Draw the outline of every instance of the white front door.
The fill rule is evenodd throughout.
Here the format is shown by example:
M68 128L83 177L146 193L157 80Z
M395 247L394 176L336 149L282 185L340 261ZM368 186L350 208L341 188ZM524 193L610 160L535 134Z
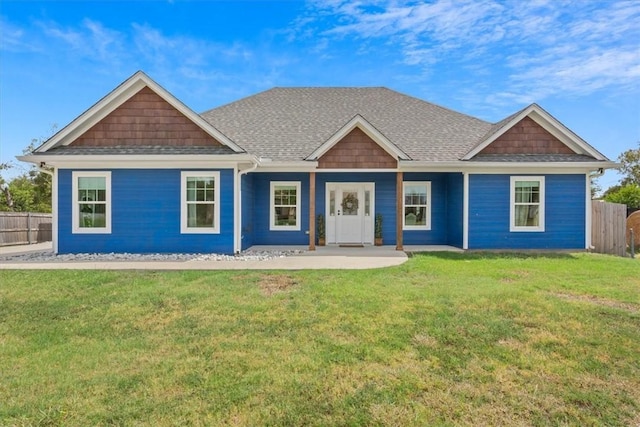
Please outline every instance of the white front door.
M328 243L343 244L373 244L374 183L327 183L326 223Z

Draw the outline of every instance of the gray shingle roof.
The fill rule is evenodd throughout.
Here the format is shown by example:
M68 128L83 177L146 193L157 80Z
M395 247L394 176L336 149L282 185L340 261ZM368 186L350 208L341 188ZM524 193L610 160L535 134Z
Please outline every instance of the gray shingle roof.
M249 153L279 161L303 160L355 116L359 114L415 161L454 161L460 159L492 129L492 124L385 88L375 87L371 88L274 88L206 112L201 116Z
M592 162L596 160L592 157L587 155L577 154L479 154L468 161L474 162Z
M493 135L505 126L512 120L521 113L529 107L526 107L516 112L496 123L492 124L487 133L480 138L476 145L478 145L483 142L488 138Z
M33 155L43 154L50 155L148 155L187 155L192 154L209 155L236 154L233 150L226 146L124 146L102 147L94 147L88 146L78 147L70 146L62 146L51 149L43 153L33 153Z

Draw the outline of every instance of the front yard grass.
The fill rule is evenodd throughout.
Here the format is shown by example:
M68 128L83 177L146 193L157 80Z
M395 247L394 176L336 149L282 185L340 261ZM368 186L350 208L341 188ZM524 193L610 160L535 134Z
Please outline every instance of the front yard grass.
M365 271L233 272L0 271L0 425L521 425L640 425L640 263L636 260L586 254L550 255L456 254L417 254L401 267Z

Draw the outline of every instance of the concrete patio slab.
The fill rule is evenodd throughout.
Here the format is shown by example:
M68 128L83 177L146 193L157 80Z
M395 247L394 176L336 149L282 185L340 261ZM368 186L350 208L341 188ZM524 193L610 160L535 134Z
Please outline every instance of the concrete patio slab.
M227 260L205 261L198 260L176 261L121 261L66 261L62 262L53 260L44 262L12 260L6 256L51 251L51 243L45 244L6 247L0 248L0 269L26 269L39 270L58 269L81 270L279 270L332 269L370 269L397 266L407 261L408 257L406 251L397 251L394 246L368 246L356 248L347 248L335 246L318 247L315 251L308 251L306 246L254 246L248 249L246 253L270 251L302 251L298 254L263 260ZM462 251L457 248L446 246L408 246L404 248L408 252L451 251Z

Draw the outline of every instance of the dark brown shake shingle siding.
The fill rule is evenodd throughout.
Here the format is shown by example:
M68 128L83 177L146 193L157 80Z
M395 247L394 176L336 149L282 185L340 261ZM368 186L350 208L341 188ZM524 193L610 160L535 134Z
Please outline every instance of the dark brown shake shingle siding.
M318 167L325 169L344 169L348 168L361 169L372 168L370 169L391 168L395 169L397 166L397 161L384 150L359 128L355 128L340 141L331 148L318 160Z
M479 154L575 154L572 150L529 117L525 117L510 129L481 151Z
M208 134L149 88L146 86L69 145L77 147L150 146L218 146L223 145Z

